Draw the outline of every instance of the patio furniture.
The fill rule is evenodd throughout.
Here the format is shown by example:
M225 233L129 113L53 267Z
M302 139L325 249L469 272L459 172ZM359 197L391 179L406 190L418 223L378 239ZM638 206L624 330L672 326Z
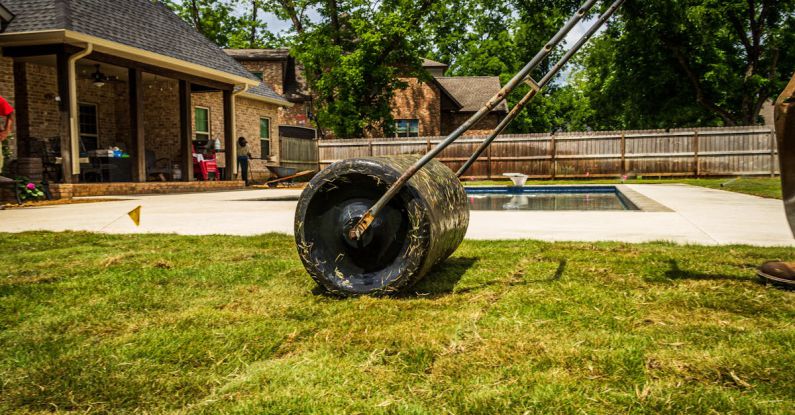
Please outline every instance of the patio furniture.
M204 181L209 181L209 174L213 174L214 180L220 180L220 176L216 158L214 153L209 153L206 155L202 153L196 153L194 146L193 150L193 154L194 176Z
M158 177L160 181L172 180L173 178L171 166L173 165L170 158L156 158L154 151L147 149L145 151L146 173L147 179L153 176Z

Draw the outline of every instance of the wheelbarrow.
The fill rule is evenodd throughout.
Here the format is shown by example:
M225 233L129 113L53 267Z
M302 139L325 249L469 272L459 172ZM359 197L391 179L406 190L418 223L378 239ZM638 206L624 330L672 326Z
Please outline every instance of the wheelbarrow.
M301 194L296 211L294 227L297 249L303 264L310 276L329 292L344 296L392 294L410 286L425 276L433 267L452 255L463 240L469 223L468 199L459 178L518 114L554 77L573 56L607 21L624 1L616 0L539 82L531 78L530 74L586 15L598 1L588 0L526 66L477 112L435 147L419 159L409 156L357 158L336 162L315 176ZM457 172L452 171L434 158L506 99L522 83L530 85L530 90L513 108Z

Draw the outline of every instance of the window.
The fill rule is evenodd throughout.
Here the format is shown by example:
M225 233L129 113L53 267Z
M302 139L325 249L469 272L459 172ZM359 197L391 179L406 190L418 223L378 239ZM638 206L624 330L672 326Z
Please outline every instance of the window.
M195 107L195 141L209 141L210 133L209 108L199 107Z
M255 71L253 71L250 73L260 80L263 80L263 72Z
M270 155L270 118L260 118L260 147L261 151L260 154L262 158L264 158Z
M419 119L399 119L395 121L396 137L419 137Z
M87 155L88 152L99 148L98 135L98 130L97 107L95 104L87 104L81 103L79 106L79 123L78 127L80 142L80 149L81 155Z

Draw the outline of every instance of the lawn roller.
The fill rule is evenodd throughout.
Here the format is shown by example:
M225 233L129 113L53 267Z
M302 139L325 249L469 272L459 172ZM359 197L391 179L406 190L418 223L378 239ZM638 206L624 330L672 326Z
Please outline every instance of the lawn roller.
M550 82L563 66L616 11L624 0L616 0L538 83L529 75L586 15L598 0L588 0L580 8L530 62L475 114L421 158L409 156L372 157L342 160L323 170L312 179L299 198L294 225L297 248L301 261L312 278L329 292L345 296L391 294L410 286L428 273L432 267L448 258L462 242L469 223L469 208L466 193L458 178L532 99ZM490 112L523 82L531 86L530 92L521 99L456 174L434 158Z

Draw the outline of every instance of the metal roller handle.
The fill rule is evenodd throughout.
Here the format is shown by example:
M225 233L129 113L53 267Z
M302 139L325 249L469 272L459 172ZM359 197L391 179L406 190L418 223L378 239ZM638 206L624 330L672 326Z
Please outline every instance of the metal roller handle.
M622 4L626 0L616 0L599 18L582 37L550 70L538 83L528 79L531 89L511 110L506 116L485 140L480 145L470 158L466 162L456 173L457 177L461 177L490 145L498 135L502 133L532 99L547 86L554 77L595 33L607 22Z
M358 240L368 228L374 219L379 213L397 194L405 183L426 164L488 114L498 105L507 98L551 52L580 21L595 4L598 0L587 0L580 8L544 47L493 97L477 112L407 170L393 183L387 191L363 216L348 232L348 237L353 240Z

